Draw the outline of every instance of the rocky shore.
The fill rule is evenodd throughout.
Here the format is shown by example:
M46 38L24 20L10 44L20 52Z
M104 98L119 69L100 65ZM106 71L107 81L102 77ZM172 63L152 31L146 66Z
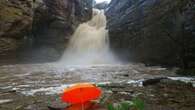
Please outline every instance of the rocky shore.
M93 82L103 90L102 100L98 100L103 103L99 104L100 108L97 108L97 110L103 109L104 110L109 103L119 103L125 101L129 101L136 97L144 101L145 106L145 110L154 110L158 109L165 110L194 110L195 108L194 104L195 98L194 91L195 93L195 78L191 77L181 77L175 74L174 70L170 70L165 68L157 67L146 67L142 64L116 65L109 65L78 67L71 66L64 68L64 67L60 69L59 66L54 66L57 64L36 64L32 65L9 65L0 67L1 74L0 75L0 110L11 110L9 109L17 110L48 110L48 107L57 108L65 108L67 104L62 103L60 99L60 95L63 91L63 89L69 86L74 83L81 82Z

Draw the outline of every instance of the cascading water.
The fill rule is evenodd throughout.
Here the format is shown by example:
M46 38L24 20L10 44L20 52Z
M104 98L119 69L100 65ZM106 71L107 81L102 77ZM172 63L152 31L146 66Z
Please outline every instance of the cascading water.
M106 29L106 16L105 16L103 11L101 11L94 9L93 14L93 18L89 21L85 23L79 25L75 32L71 38L67 48L65 51L63 56L60 61L61 63L69 65L79 65L98 64L110 64L116 62L115 58L114 57L109 48L109 43L108 32Z

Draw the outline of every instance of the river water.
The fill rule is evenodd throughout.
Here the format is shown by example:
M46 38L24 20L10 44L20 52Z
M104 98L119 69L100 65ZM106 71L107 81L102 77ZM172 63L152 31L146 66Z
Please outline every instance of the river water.
M33 95L38 92L42 92L51 94L58 93L63 90L66 86L73 83L84 82L104 83L105 82L118 82L132 80L137 80L145 78L152 78L157 77L172 76L175 74L174 73L164 68L156 67L145 67L144 65L140 64L115 65L102 65L80 66L71 66L59 67L58 64L54 63L49 63L51 64L34 64L16 65L12 65L0 66L0 89L7 89L16 90L21 93L25 95Z

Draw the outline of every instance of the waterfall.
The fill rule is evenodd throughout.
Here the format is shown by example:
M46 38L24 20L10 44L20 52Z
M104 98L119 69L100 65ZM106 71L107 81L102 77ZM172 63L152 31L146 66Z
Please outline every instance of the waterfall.
M67 48L64 53L64 54L61 59L60 62L64 64L75 65L82 65L101 64L110 64L115 62L115 59L109 48L109 41L108 32L106 29L106 22L107 24L106 17L103 11L100 11L96 9L94 9L93 14L93 18L89 21L79 25L70 40Z

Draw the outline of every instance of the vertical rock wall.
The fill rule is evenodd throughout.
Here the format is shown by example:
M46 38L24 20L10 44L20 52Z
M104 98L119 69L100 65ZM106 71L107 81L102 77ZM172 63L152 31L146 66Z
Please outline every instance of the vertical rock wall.
M42 60L54 60L59 59L62 54L66 46L67 42L75 29L78 25L79 24L86 21L90 19L92 14L92 0L43 0L43 4L38 7L35 9L33 25L33 34L34 38L33 47L33 53L31 52L35 58L35 59Z
M147 64L172 65L180 64L181 65L188 65L194 57L195 55L194 41L195 37L194 30L195 24L194 20L195 14L193 13L195 10L195 4L193 0L112 0L111 4L109 4L109 8L107 9L106 13L108 20L108 25L110 37L111 46L113 50L117 53L124 53L122 54L118 54L124 57L126 55L130 61L136 61L143 62Z
M31 31L32 23L32 1L30 0L0 0L0 63L7 63L12 59L16 60L17 58L18 49L23 45L26 38L30 32Z
M92 15L92 0L0 0L0 63L9 63L9 59L11 63L18 63L23 61L28 63L32 62L55 61L60 57L64 50L67 42L69 38L77 26L81 23L86 21L90 19Z

